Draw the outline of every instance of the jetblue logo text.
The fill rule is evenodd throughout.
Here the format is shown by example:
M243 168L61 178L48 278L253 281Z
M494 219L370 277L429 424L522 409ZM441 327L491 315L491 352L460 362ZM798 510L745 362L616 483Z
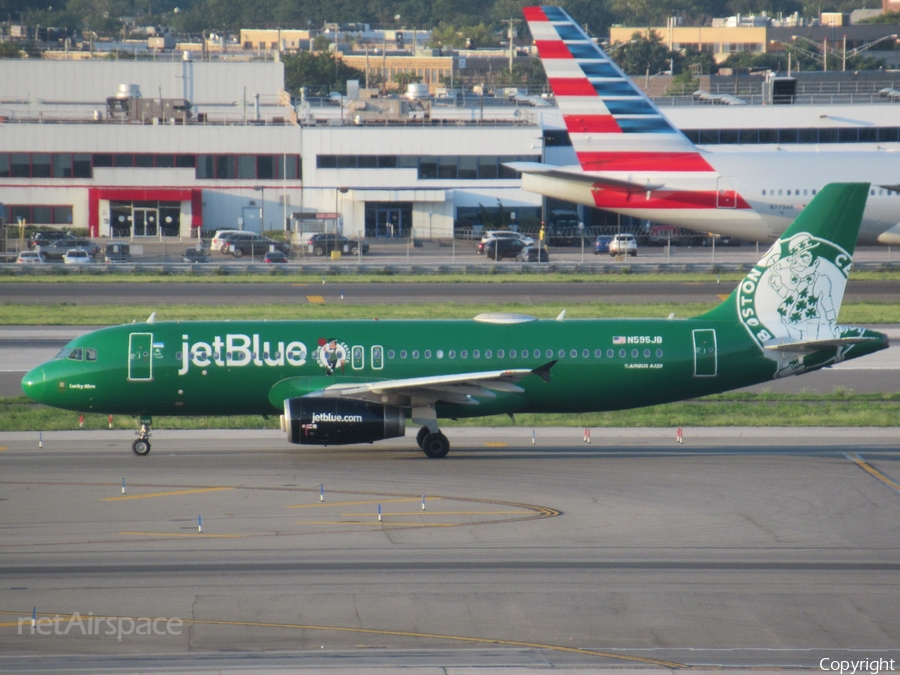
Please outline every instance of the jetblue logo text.
M292 366L297 367L305 365L307 361L307 349L305 343L298 341L286 342L280 341L276 343L262 340L260 335L226 334L224 338L215 335L211 342L198 341L191 343L188 335L183 335L180 355L181 367L177 374L185 375L191 366L203 368L212 366L227 367L261 366L272 367Z
M312 423L325 422L351 423L358 422L364 421L361 415L342 415L330 413L314 413L312 416Z

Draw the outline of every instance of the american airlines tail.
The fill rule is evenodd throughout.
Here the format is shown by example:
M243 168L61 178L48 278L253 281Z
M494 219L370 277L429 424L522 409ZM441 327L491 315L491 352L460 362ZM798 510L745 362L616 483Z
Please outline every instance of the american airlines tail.
M523 188L546 195L653 220L663 211L684 210L697 212L692 216L682 213L697 225L718 209L745 210L754 218L751 207L737 192L735 178L720 175L693 143L664 117L652 102L572 19L565 11L558 7L528 7L524 13L577 156L579 166L560 167L534 163L517 163L511 166L523 173Z

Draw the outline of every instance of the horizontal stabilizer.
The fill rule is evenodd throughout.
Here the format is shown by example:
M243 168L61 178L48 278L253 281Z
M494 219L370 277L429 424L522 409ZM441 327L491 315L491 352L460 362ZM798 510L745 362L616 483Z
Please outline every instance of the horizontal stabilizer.
M801 340L797 341L783 340L775 340L764 345L764 349L779 352L812 352L829 347L839 347L873 341L881 341L881 336L857 336L853 337L835 338L820 340Z
M518 172L545 176L558 179L600 186L607 189L631 193L652 191L664 187L665 183L640 183L631 181L619 180L588 173L573 171L569 171L564 168L535 162L513 162L503 164Z

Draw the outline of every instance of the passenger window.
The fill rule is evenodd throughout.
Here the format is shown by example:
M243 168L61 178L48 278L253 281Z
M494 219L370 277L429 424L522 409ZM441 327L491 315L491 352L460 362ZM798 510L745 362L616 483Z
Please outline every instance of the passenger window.
M460 355L461 358L464 359L468 358L468 351L466 350L461 350Z
M480 358L480 350L473 350L473 358L477 359Z
M418 359L419 357L419 351L417 350L413 350L412 353L412 358L414 359Z
M83 348L74 348L68 356L67 358L70 360L80 361L83 360Z
M643 353L644 358L648 358L651 356L651 352L649 349L645 349Z
M510 358L516 358L516 354L517 354L516 350L510 350L509 354ZM502 358L502 355L501 356Z
M371 349L371 365L373 369L378 370L382 369L384 364L384 352L383 347L379 346L373 346Z
M595 349L594 353L594 357L597 358L602 358L602 349Z
M633 358L637 358L639 355L639 350L635 349L633 349L631 353L631 357Z
M388 358L389 360L393 360L395 358L395 354L394 350L390 349L392 350L388 350Z
M762 195L764 196L766 195L766 191L764 188L762 191Z
M661 358L663 355L663 351L662 349L658 349L657 348L656 353L657 358Z
M627 353L625 349L620 349L619 352L619 357L621 358L625 358Z
M486 359L490 359L492 356L492 351L490 350L486 350L484 354L484 355Z
M585 358L589 358L590 354L590 351L587 349L583 349L582 353L582 357Z
M90 361L93 362L97 360L97 354L96 350L88 347L85 351L85 357L86 361Z
M351 348L351 365L354 370L361 370L364 366L364 347L357 345Z
M614 351L613 349L609 349L608 351L607 349L607 358L613 358L614 356Z
M522 358L528 358L529 354L528 350L522 350L522 354L521 352Z
M402 359L406 359L407 357L407 351L405 350L401 350L400 353L400 358Z
M565 357L565 350L561 349L559 350L558 351L558 358L562 359L563 358Z
M448 353L449 358L451 359L455 359L456 355L456 354L455 350L450 350Z
M424 354L424 358L426 359L430 359L432 354L430 350L425 350Z
M573 358L577 358L578 354L577 350L573 349L570 352L570 357Z
M497 356L499 359L503 359L505 354L504 350L498 350L497 355Z
M546 357L548 358L552 358L553 354L553 353L552 349L547 349L546 352Z

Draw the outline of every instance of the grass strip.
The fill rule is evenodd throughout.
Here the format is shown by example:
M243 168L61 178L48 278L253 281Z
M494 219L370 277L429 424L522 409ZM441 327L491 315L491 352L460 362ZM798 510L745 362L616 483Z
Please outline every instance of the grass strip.
M721 394L698 399L632 410L581 414L518 414L514 425L506 415L442 422L442 426L517 426L526 428L548 426L594 427L682 427L686 426L729 427L739 426L762 427L842 426L853 427L900 427L900 393L860 394L840 387L829 393L774 394L769 392ZM78 416L75 412L52 409L22 397L0 398L0 429L7 431L50 431L79 429ZM154 417L154 429L276 429L280 426L277 416L267 420L259 416ZM83 429L108 429L107 415L86 414ZM116 429L139 429L138 420L122 415L115 415L112 423Z
M157 312L157 321L222 320L311 320L420 319L469 319L482 312L507 312L528 314L540 318L554 318L565 308L569 319L602 318L667 318L673 311L678 319L696 316L715 307L720 301L681 303L654 303L572 302L536 305L523 303L491 304L447 303L440 305L395 304L373 305L331 304L312 304L300 295L296 303L244 305L83 305L68 303L34 305L8 302L0 306L0 325L113 325L145 321L152 312ZM849 302L842 305L839 321L846 324L881 324L900 323L900 303L884 302Z

